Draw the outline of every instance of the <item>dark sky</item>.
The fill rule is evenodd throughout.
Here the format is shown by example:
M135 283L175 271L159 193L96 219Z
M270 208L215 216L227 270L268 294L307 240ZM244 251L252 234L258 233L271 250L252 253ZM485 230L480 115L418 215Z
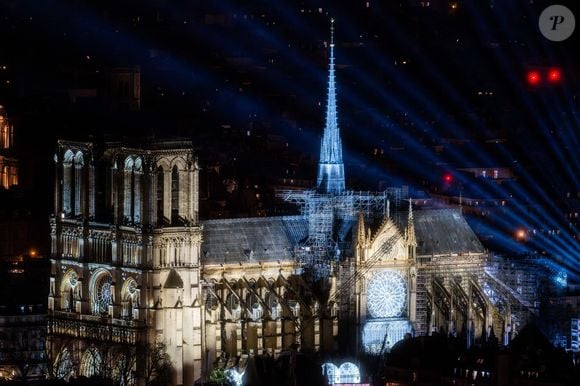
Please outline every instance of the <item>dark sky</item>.
M24 174L32 187L45 191L50 185L50 161L56 138L99 139L107 135L156 136L176 135L193 138L208 163L221 158L236 158L244 173L267 173L264 164L282 170L304 150L315 158L324 121L329 17L335 17L339 120L345 146L347 173L374 189L379 181L416 184L439 179L442 172L468 166L512 166L520 176L518 194L524 199L548 208L571 192L578 192L578 139L579 31L563 42L548 42L537 29L540 11L554 2L522 0L470 1L429 1L430 7L420 7L421 1L160 1L5 0L0 3L0 100L16 124ZM106 109L108 74L117 67L139 68L141 79L141 111L135 112ZM283 135L294 155L276 157L238 135L248 132L261 135ZM545 77L552 68L559 68L563 80L556 84L527 85L526 74L533 70ZM81 103L70 98L75 90L94 90L95 97ZM559 1L579 17L580 11L576 1ZM483 192L490 195L507 194L496 189ZM547 215L561 216L547 209Z

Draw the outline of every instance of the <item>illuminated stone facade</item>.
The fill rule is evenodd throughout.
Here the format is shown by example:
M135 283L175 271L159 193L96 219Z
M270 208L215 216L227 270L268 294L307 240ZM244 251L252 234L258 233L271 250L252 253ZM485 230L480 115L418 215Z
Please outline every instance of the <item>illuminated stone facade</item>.
M96 153L92 144L60 141L55 157L55 213L51 220L51 246L52 268L50 284L48 337L47 344L53 375L61 377L98 374L120 378L124 372L106 363L117 363L129 354L136 359L130 364L132 381L142 381L147 365L147 350L157 342L164 342L173 365L173 384L192 384L200 375L203 346L201 328L202 315L199 268L199 255L201 239L201 227L198 222L198 170L190 142L169 142L152 144L145 147L127 147L109 143L104 151Z
M52 376L62 378L99 375L130 383L144 383L151 348L157 343L164 343L173 367L172 384L190 384L208 374L216 360L224 356L270 353L276 355L298 342L305 351L333 351L339 324L336 304L320 306L307 284L295 272L298 267L293 251L307 232L307 224L302 216L198 221L198 169L190 142L163 142L142 146L123 144L105 144L104 149L93 143L59 141L55 157L55 187L54 214L51 218L51 273L48 306L48 371ZM127 356L135 359L126 364Z
M18 163L13 154L14 148L14 130L13 126L9 120L3 107L0 105L0 187L4 189L9 189L14 186L18 185Z

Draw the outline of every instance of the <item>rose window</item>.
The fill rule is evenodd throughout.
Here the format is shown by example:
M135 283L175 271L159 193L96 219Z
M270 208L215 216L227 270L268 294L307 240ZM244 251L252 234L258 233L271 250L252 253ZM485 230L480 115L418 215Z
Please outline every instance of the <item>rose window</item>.
M398 271L381 271L374 275L370 280L367 290L367 302L370 315L374 318L379 318L398 317L402 315L405 309L407 296L406 283L402 275Z
M108 313L109 306L112 302L112 277L109 275L102 275L98 280L96 284L96 310L100 313Z

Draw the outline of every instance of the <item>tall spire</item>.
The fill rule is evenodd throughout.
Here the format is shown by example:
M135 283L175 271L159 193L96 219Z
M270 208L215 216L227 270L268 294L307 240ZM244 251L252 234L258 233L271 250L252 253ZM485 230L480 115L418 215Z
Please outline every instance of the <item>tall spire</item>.
M409 205L408 220L406 232L406 240L409 246L415 247L417 246L417 242L415 232L414 221L412 205L412 200L410 197L409 201Z
M342 146L339 132L337 114L335 75L334 60L334 19L331 19L331 25L330 30L331 34L330 45L329 65L328 88L326 115L326 123L322 140L321 146L317 184L317 190L321 193L342 193L345 189L345 184L344 167L342 157Z

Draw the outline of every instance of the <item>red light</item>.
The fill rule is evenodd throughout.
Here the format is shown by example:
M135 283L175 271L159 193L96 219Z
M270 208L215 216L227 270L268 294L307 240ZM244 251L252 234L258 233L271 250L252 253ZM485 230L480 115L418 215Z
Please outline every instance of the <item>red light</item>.
M556 83L560 81L561 79L561 71L557 68L553 68L549 70L548 75L548 80L553 83Z
M452 180L452 176L450 174L446 174L444 177L444 181L447 182L451 182Z
M529 71L527 75L527 80L529 84L533 86L538 85L541 81L541 77L539 72L535 70L531 70L533 71Z

